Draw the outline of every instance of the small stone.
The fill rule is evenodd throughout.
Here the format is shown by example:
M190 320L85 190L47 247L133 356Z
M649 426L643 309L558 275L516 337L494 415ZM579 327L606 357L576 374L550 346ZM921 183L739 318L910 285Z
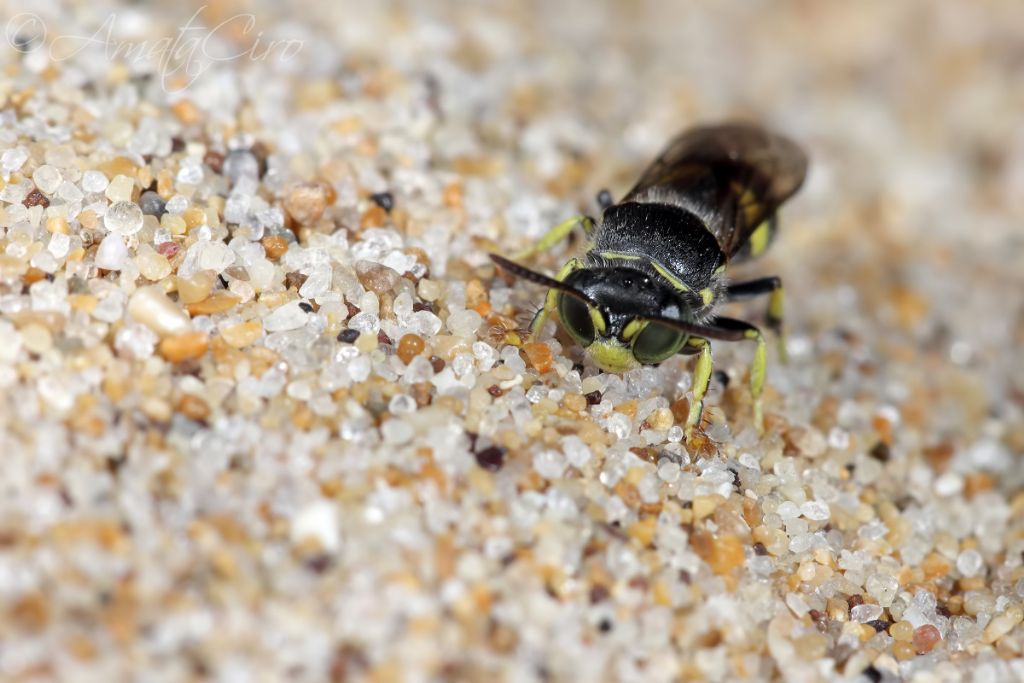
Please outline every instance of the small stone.
M191 329L191 321L187 314L175 303L170 300L159 285L152 285L137 289L130 298L127 309L130 315L137 321L145 325L162 337L169 337L183 334Z
M865 587L868 593L877 600L879 605L886 607L890 606L899 588L899 582L894 576L883 574L872 574L867 580Z
M878 605L869 603L865 603L853 607L850 612L850 618L861 623L867 623L879 619L883 613L883 609Z
M243 178L254 180L258 180L260 173L260 164L256 157L248 150L233 150L224 158L222 173L229 181L229 186L232 187L236 184Z
M831 515L829 505L822 501L814 500L816 501L807 501L800 506L800 513L806 518L813 521L825 521L829 519Z
M204 299L187 305L187 309L191 316L210 315L224 312L236 306L241 300L237 295L225 290L221 290Z
M109 207L104 217L104 226L112 233L127 236L137 233L143 227L143 213L138 205L129 201L119 201Z
M18 147L7 149L0 157L0 170L7 174L15 172L19 170L30 157L25 147Z
M370 195L370 199L381 208L389 213L394 207L394 198L391 192L384 191L386 192L375 193Z
M902 661L913 659L916 655L916 651L912 643L903 641L897 641L893 643L892 648L893 655L897 660Z
M553 358L550 348L547 344L539 342L532 342L524 345L523 350L531 366L535 368L541 374L548 372L552 368Z
M360 282L366 289L379 295L392 292L397 285L401 275L389 267L365 260L356 262L355 267L356 273Z
M358 340L361 334L359 330L349 328L341 331L337 336L337 340L342 343L351 344Z
M913 639L914 633L914 629L911 623L905 620L901 620L893 624L889 630L890 635L897 641L909 642Z
M257 319L227 327L220 331L222 337L227 344L235 348L243 348L252 344L259 340L263 333L263 328L261 323Z
M41 206L45 208L49 207L50 203L48 198L38 189L33 189L22 199L22 204L27 208L31 208L37 206Z
M216 275L210 271L205 271L201 270L186 278L177 277L177 286L179 301L186 305L195 303L205 299L209 296L216 281Z
M51 332L44 325L37 323L30 323L21 329L21 338L25 349L33 353L41 354L45 353L51 349L53 345L53 338Z
M51 195L55 193L61 184L63 177L59 170L53 166L45 164L38 167L33 174L32 178L35 183L37 188L44 193Z
M102 172L95 170L88 170L83 173L81 181L81 187L85 192L94 193L99 193L105 190L109 183L107 178Z
M153 191L147 191L142 193L139 200L139 205L141 210L144 215L150 215L160 218L165 212L166 203L160 195Z
M417 286L417 294L423 300L429 302L435 301L443 295L444 289L443 283L425 278L420 280Z
M424 351L425 345L424 340L419 335L413 334L406 334L400 339L397 351L397 354L404 364L408 365L414 357L418 356Z
M183 394L175 407L177 412L192 420L203 422L206 421L210 414L210 410L209 406L203 399L192 394Z
M472 309L463 309L452 312L446 321L446 325L453 335L465 337L474 336L482 323L483 319L481 315Z
M290 534L292 543L296 545L302 545L309 542L315 543L319 551L332 554L339 550L341 541L337 509L334 504L326 500L317 500L307 505L296 514L292 520Z
M912 638L912 642L917 654L925 654L931 652L934 648L941 640L941 635L937 628L931 624L925 624L915 630Z
M113 179L104 191L105 196L114 204L131 201L134 189L134 179L126 175L115 175Z
M264 320L264 327L266 331L271 332L284 331L296 329L305 325L308 319L308 313L301 308L299 300L293 300L274 309Z
M292 188L285 197L283 204L285 209L294 220L301 225L308 225L318 220L323 214L327 205L327 194L323 185L317 184L302 184Z
M129 256L127 247L122 237L116 234L112 234L105 237L97 249L95 257L95 263L97 267L105 270L116 271L123 269Z
M140 273L150 281L158 281L170 275L171 271L171 266L167 259L147 244L141 244L136 252L135 262L138 268ZM121 238L117 236L111 236L117 239ZM111 237L107 237L104 241L111 239Z
M491 446L476 453L475 458L478 465L482 468L491 472L495 472L501 469L504 463L506 450L498 446Z
M987 643L993 643L1001 638L1012 630L1018 624L1024 619L1024 610L1020 605L1014 604L1008 607L1003 613L998 615L991 620L985 628L982 637L983 641Z
M195 359L204 355L208 349L209 343L209 336L203 331L191 331L166 338L159 344L159 350L162 356L170 362L180 362Z
M400 419L388 419L381 426L381 434L385 443L394 446L399 446L410 442L415 435L413 428L407 421Z
M956 561L957 570L965 577L971 578L978 575L983 571L984 561L980 553L974 549L967 549L960 553Z
M289 242L283 237L275 235L264 237L261 241L265 251L266 257L271 260L277 260L288 250Z

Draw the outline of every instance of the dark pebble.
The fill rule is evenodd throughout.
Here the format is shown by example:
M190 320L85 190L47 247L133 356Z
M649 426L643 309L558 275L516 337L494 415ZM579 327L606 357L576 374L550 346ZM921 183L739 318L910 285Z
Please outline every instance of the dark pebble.
M39 205L46 209L50 204L49 200L37 189L34 189L29 192L23 200L23 204L27 209Z
M389 212L394 208L394 198L391 192L384 192L371 194L370 199L380 207L386 211Z
M475 453L476 463L482 468L488 471L495 472L501 469L503 465L505 456L505 449L498 446L492 446Z
M166 203L160 195L153 191L146 191L141 194L139 201L139 205L142 210L143 214L158 217L162 216L165 212Z
M874 458L882 462L888 462L891 457L891 448L885 443L880 441L873 446L869 453Z
M444 360L437 356L431 356L429 360L431 364L432 368L435 373L440 373L444 369L446 364Z
M602 399L602 394L598 391L594 391L584 395L588 405L596 405L600 403Z
M357 330L351 329L345 329L338 334L337 339L340 342L351 344L357 340L361 333Z
M300 302L299 305L300 309L301 309L307 313L312 313L314 309L312 305L306 302Z
M882 619L878 619L867 622L867 625L871 626L876 632L880 632L885 631L894 623L887 620Z
M877 683L882 680L882 675L880 671L874 666L870 664L862 673L873 683Z

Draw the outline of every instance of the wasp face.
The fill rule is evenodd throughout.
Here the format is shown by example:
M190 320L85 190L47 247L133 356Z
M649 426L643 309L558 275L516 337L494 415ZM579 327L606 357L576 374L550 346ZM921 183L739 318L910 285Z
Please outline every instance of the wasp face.
M569 275L565 284L584 296L586 300L563 292L558 294L558 312L563 325L576 342L580 344L604 371L621 372L642 365L657 364L678 353L688 338L684 332L657 322L651 318L689 319L688 310L679 293L639 270L617 267L600 269L581 269Z

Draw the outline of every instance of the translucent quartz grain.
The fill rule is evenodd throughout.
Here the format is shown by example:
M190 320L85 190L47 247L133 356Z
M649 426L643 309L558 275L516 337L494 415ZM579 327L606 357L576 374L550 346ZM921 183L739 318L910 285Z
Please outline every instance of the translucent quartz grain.
M141 208L133 202L127 201L119 201L111 205L104 216L104 225L111 233L125 236L129 236L138 232L143 227L143 213Z
M112 234L105 237L97 249L95 257L95 262L97 267L107 270L121 270L126 263L129 256L128 250L124 240L119 234Z
M137 321L145 325L162 337L167 337L184 333L191 329L191 320L185 311L177 304L171 301L158 285L152 285L137 289L131 296L128 303L128 313Z
M62 175L58 169L48 164L45 164L38 167L33 174L32 178L35 183L37 188L44 193L50 195L54 194L60 186L63 179Z
M960 553L957 558L956 565L957 570L965 577L972 577L978 575L982 570L984 561L981 555L977 550L971 549L967 549Z

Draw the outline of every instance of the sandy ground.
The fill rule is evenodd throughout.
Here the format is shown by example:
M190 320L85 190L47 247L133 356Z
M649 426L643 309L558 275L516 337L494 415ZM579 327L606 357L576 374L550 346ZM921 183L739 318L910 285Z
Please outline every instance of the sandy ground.
M0 680L734 681L1012 681L1024 679L1024 361L1024 83L1023 8L1008 2L438 3L17 3L5 6L0 76ZM751 348L715 343L716 369L701 440L681 442L692 361L682 357L620 376L601 373L550 323L540 344L520 349L515 332L544 296L538 287L496 275L487 250L511 252L578 211L593 212L599 188L620 196L673 133L696 123L730 118L762 122L798 140L812 159L807 184L783 212L781 235L765 257L735 274L780 274L787 285L788 366L770 356L764 436L753 431L746 382ZM553 273L573 251L568 245L531 262ZM763 309L755 303L731 311L757 321Z

